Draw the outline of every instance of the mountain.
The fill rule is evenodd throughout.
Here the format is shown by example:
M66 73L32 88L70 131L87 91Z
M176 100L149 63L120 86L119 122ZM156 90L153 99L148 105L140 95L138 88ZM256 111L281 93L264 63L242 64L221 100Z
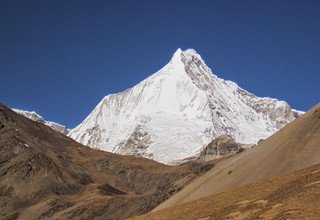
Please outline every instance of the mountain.
M261 181L232 190L198 200L181 204L166 209L131 218L135 220L149 220L164 219L169 220L182 219L189 220L199 219L203 220L216 219L294 219L298 220L305 219L319 219L320 207L319 194L320 196L320 163L308 168Z
M66 135L70 132L68 128L64 126L54 122L44 120L44 118L35 112L34 111L30 112L30 111L15 109L11 109L18 113L32 120L46 125L57 131L62 133Z
M183 50L178 49L174 54L170 62L160 70L132 88L120 93L105 96L85 120L70 132L69 136L79 142L89 146L116 153L147 157L163 163L169 164L199 154L204 147L215 138L226 134L233 138L237 143L252 144L266 138L296 118L300 113L291 109L286 102L268 98L259 98L243 89L233 82L221 79L214 75L194 49Z
M0 219L6 220L13 219L121 219L148 212L181 188L192 179L211 168L215 164L209 163L191 163L178 166L167 166L148 159L114 154L89 148L60 133L41 123L36 122L25 117L0 104Z
M257 146L252 149L233 156L219 163L212 169L198 178L183 189L171 197L154 210L158 210L205 197L211 195L235 189L235 188L261 180L288 172L305 168L316 164L320 164L320 103L288 125L283 128L267 139L263 141Z

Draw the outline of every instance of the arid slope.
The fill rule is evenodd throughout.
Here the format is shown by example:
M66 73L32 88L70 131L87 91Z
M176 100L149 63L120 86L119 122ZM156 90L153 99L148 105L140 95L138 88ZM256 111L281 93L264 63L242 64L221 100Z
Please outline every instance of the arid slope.
M183 189L155 209L158 210L182 203L191 201L222 192L234 189L234 188L258 181L268 177L276 176L284 173L308 167L320 163L320 104L319 104L297 119L251 150L241 153L223 161L208 172L192 182Z
M211 168L212 164L191 163L174 167L168 166L146 159L129 156L122 156L92 149L80 144L58 132L42 124L32 121L0 104L0 219L121 219L148 212L171 195L182 188L189 180Z
M137 220L167 219L165 220L186 219L210 220L217 219L244 219L295 219L299 220L304 219L319 219L320 213L320 164L302 170L296 171L252 184L240 187L236 189L211 196L206 198L181 204L133 218Z

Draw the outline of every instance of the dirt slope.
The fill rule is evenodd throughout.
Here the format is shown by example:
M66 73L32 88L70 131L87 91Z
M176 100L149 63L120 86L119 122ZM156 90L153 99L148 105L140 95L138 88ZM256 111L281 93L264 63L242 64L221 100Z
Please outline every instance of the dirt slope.
M0 219L120 219L147 212L151 210L174 193L182 188L189 180L211 168L212 164L191 163L174 167L168 166L146 159L129 156L122 156L92 149L82 145L42 124L30 120L14 112L0 103Z
M275 176L283 173L300 169L316 164L320 163L320 103L308 112L285 127L250 151L246 151L221 162L208 172L189 184L182 190L160 205L154 210L159 210L165 208L181 203L191 201L222 192L269 177Z
M296 171L276 177L245 186L226 192L218 194L202 199L177 205L172 207L133 218L134 220L171 219L196 219L200 220L219 219L281 219L295 219L299 220L304 219L319 219L320 213L320 164L302 170Z

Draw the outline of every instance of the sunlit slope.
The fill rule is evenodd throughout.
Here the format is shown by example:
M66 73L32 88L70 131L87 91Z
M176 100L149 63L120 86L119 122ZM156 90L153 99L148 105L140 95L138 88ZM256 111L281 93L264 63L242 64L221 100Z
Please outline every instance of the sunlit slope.
M320 213L320 164L305 169L292 172L264 180L232 190L207 197L202 199L181 204L168 208L133 218L136 219L164 219L168 220L173 219L197 219L201 220L226 219L295 219L299 220L304 219L319 219Z
M265 178L278 175L283 173L300 169L319 163L320 163L320 103L302 116L282 129L250 151L244 152L220 163L207 173L197 179L175 195L160 205L154 210L157 210L181 203L191 201L221 192L227 191L246 184L252 183Z

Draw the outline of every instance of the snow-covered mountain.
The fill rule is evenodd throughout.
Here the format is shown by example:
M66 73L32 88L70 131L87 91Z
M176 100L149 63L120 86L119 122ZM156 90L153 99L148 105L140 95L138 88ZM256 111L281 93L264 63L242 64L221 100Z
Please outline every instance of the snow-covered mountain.
M69 129L68 129L64 126L54 122L49 121L45 121L44 118L35 112L33 110L32 112L23 110L15 109L11 109L18 113L32 120L46 125L59 132L67 135L69 133Z
M168 164L198 154L212 139L225 134L230 136L239 143L254 143L269 136L288 123L301 113L292 110L286 102L268 98L260 98L241 88L233 82L221 79L214 75L194 49L183 50L178 49L174 54L170 62L160 70L135 86L123 92L106 96L101 101L84 121L70 132L69 136L85 145L120 154L128 154L146 157Z

